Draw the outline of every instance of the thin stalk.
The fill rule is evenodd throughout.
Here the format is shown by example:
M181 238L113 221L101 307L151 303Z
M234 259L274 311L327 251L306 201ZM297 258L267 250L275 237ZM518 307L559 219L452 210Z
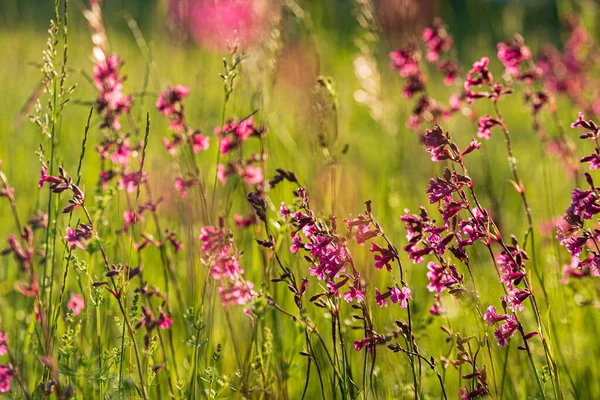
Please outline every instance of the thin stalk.
M122 303L120 292L116 292L116 285L114 281L111 277L115 294L114 296L117 301L120 310L125 322L124 328L126 326L134 347L134 350L137 366L141 387L141 392L144 399L149 399L149 398L146 392L146 387L141 364L140 354L134 331L129 320L127 313ZM110 264L103 245L99 243L99 248L103 258L106 269L110 271ZM85 205L81 205L83 210L93 231L95 231L93 221Z

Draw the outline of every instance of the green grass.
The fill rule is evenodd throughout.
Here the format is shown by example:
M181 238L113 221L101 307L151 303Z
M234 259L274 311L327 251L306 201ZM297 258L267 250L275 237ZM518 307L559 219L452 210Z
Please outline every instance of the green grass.
M326 25L328 8L309 5L315 13L313 33L303 30L293 17L285 34L280 57L251 48L242 64L226 115L242 117L257 109L256 119L268 127L265 176L270 178L278 167L294 171L310 193L313 209L326 220L331 212L330 168L317 136L332 137L330 114L322 125L312 108L322 93L315 89L317 75L332 76L339 94L335 212L341 228L343 218L363 212L365 200L372 200L374 215L398 249L407 244L400 216L428 203L425 191L430 178L441 173L443 165L432 163L415 133L404 126L415 101L402 98L402 79L388 68L387 52L401 45L400 41L382 40L377 50L386 125L375 121L353 97L359 86L352 63L358 53L349 36L359 33L355 25L346 28L348 35L333 35ZM174 325L170 328L177 365L167 344L168 372L158 372L158 386L148 387L149 398L167 398L169 391L167 373L175 384L175 365L186 394L192 376L194 331L182 315L191 306L197 313L204 290L208 290L203 316L205 325L199 349L198 370L203 378L217 344L223 345L217 373L231 376L233 386L239 387L236 355L262 355L271 393L252 392L252 398L300 398L305 384L307 363L304 329L269 306L256 328L239 306L227 308L233 330L229 329L214 283L205 280L208 268L200 262L200 201L195 194L181 200L172 183L180 168L187 169L186 159L173 159L164 149L160 138L170 135L166 120L153 106L160 90L170 83L190 86L190 96L185 101L188 122L211 136L211 148L198 157L201 176L205 177L210 198L217 154L212 128L220 124L223 95L221 73L223 54L209 52L190 43L172 43L161 24L161 11L151 11L142 29L153 53L146 98L134 95L143 91L148 63L118 11L105 15L111 50L124 60L125 93L134 93L133 116L142 141L147 110L151 119L145 167L155 196L163 199L158 209L162 228L176 231L185 248L176 255L169 251L183 295L183 305L173 296L169 299ZM598 329L597 283L588 279L560 285L561 269L569 260L566 250L540 234L538 225L565 212L575 183L567 177L559 161L544 152L518 88L499 104L511 133L517 165L530 200L536 231L538 265L545 280L550 307L546 308L535 274L529 272L542 306L542 319L558 365L565 398L594 398L600 396ZM27 119L17 128L13 123L41 78L39 65L47 37L46 25L24 23L16 29L0 26L0 54L6 55L0 66L0 160L15 194L21 221L46 208L47 190L36 189L40 166L36 152L42 142L47 158L50 144ZM72 385L77 398L118 397L120 365L113 357L122 351L123 321L115 300L104 291L105 305L93 306L91 280L105 280L101 256L76 250L76 257L88 266L89 277L71 265L62 313L70 292L85 294L86 308L75 320L79 330L73 337L76 349L69 365L61 363L61 384ZM455 354L439 326L443 325L464 337L488 335L498 384L504 379L504 398L541 398L526 354L516 349L520 339L515 335L509 350L496 346L492 329L485 327L474 316L472 304L442 294L448 313L444 318L432 317L428 311L434 297L426 288L426 264L413 265L401 251L406 280L412 291L413 330L422 355L440 360L440 355L452 359ZM42 331L34 318L32 301L16 291L14 282L25 278L12 257L0 257L0 328L8 333L10 348L26 388L32 393L43 377ZM97 92L86 77L92 74L90 31L73 4L69 32L69 85L78 84L58 123L59 140L57 164L75 175L89 109ZM509 181L512 177L502 134L498 129L480 151L468 157L467 166L486 208L494 198L501 207L494 216L507 240L512 233L522 240L528 225L519 195ZM217 205L211 223L223 214L242 252L242 265L249 280L270 293L281 307L296 315L294 301L285 284L273 285L266 276L262 249L254 239L266 239L264 228L237 230L232 215L249 213L242 186L234 177L224 189L217 185ZM111 262L143 267L145 280L165 290L159 249L146 249L141 259L132 249L130 235L118 234L127 205L125 194L115 191L103 212L92 211L98 231ZM378 398L413 398L412 375L408 357L379 347L372 384ZM394 320L407 319L405 310L393 305L381 309L374 304L374 288L393 284L389 274L375 269L367 246L351 245L354 261L367 285L367 297L376 330L381 334L395 328ZM482 304L500 306L501 285L483 248L469 254ZM82 170L82 182L91 208L101 163L94 147L102 138L98 113L94 113ZM364 336L351 315L354 311L344 304L340 316L350 368L359 391L363 386L364 352L355 352L350 344ZM313 363L306 399L341 396L322 347L313 336L317 358L322 370L325 394L321 389ZM270 225L278 240L278 255L297 277L308 276L308 262L288 252L287 229L272 210ZM474 46L466 49L464 68L483 55L490 56L495 77L502 76L489 30L470 32ZM127 395L135 395L139 379L130 339L125 340L122 370ZM443 125L464 148L475 135L476 123L459 114ZM62 237L69 218L61 214L57 223L57 256L53 268L55 301L65 269ZM331 348L331 316L305 299L306 310ZM423 364L423 398L441 398L437 377ZM16 232L8 202L3 197L0 209L0 239ZM438 73L431 70L428 91L444 103L456 88L445 88ZM444 372L447 397L454 398L459 387L467 384L452 365ZM577 109L565 99L558 98L558 116L566 128L576 117ZM268 193L275 207L283 201L290 202L295 185L285 183ZM530 340L537 368L543 376L544 354L539 339ZM64 344L67 326L61 313L55 339L54 356ZM166 358L160 345L153 355L142 355L144 366L162 364ZM527 333L536 329L534 316L528 306L521 317ZM138 230L157 236L155 225L148 214ZM490 386L494 387L488 353L482 350L480 363L486 364ZM249 377L251 387L264 385L258 368ZM549 116L544 116L544 127L551 136L557 131ZM316 277L309 277L308 295L319 292ZM197 381L194 397L205 396L206 383ZM486 102L474 106L480 114L494 112ZM526 37L527 42L541 47L543 36ZM224 387L221 397L242 396ZM123 299L130 308L134 285ZM551 381L543 385L549 398L553 398ZM13 378L13 396L23 396ZM577 142L580 157L590 152ZM578 133L567 128L567 135L576 141ZM43 265L35 263L34 269L41 277ZM35 244L40 247L44 236L38 233ZM72 223L86 216L76 211ZM254 142L245 151L259 151ZM141 330L136 341L143 347ZM165 342L170 333L160 331ZM124 120L124 131L133 130ZM427 206L436 215L435 206Z

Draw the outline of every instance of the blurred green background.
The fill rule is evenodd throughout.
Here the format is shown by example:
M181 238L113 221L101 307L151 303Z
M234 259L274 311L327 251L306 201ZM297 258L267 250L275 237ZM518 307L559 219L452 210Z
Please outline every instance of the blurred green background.
M354 100L362 85L355 72L355 59L361 54L356 42L368 34L356 20L356 3L350 0L297 2L305 13L304 18L285 10L276 38L269 34L248 50L226 115L242 117L258 108L257 120L269 127L267 177L278 167L293 170L307 187L317 211L329 215L328 163L319 144L319 135L330 135L314 114L316 76L332 76L339 92L339 175L338 220L363 211L363 201L372 199L374 213L398 247L406 245L400 217L406 207L413 211L428 202L425 192L429 179L441 171L441 166L431 162L416 134L404 125L416 101L402 98L402 79L388 67L388 55L440 15L454 38L463 72L482 55L490 56L492 72L500 78L503 69L495 56L495 44L521 32L534 54L545 44L563 45L566 37L560 21L566 16L577 12L586 28L598 39L598 4L593 1L425 1L393 0L374 2L381 31L370 49L380 75L378 90L383 111L379 118L373 118L368 108ZM194 200L180 200L172 183L177 172L172 158L165 152L160 138L168 136L167 123L153 106L159 91L169 84L187 84L192 91L185 103L189 120L208 134L219 124L223 95L220 76L224 52L202 48L185 35L174 34L168 19L166 2L145 0L104 1L103 15L111 50L124 60L125 92L134 94L133 114L141 127L146 110L150 110L151 124L148 167L153 187L164 199L160 212L167 228L180 232L186 250L176 257L180 279L191 284L186 290L190 303L179 307L195 306L202 278L205 272L197 260L199 223L186 216L195 215ZM39 65L53 11L52 1L2 0L0 8L0 159L16 193L22 220L33 214L41 198L36 186L40 167L35 153L43 139L31 122L15 123L25 103L41 80ZM562 266L568 262L566 251L538 233L538 257L551 297L554 347L562 352L558 359L568 398L595 398L600 397L598 327L598 310L588 303L597 298L594 288L578 282L565 287L559 284ZM520 173L531 201L534 221L538 226L565 211L575 182L567 177L560 162L545 153L532 128L532 118L523 103L522 91L518 90L499 104L512 135ZM89 80L92 70L90 33L80 10L88 6L82 1L70 1L68 83L78 85L61 119L60 160L69 172L76 169L87 114L97 92ZM486 205L496 203L495 213L505 235L523 236L527 224L518 193L513 188L503 137L497 132L468 163L469 170ZM405 258L416 309L418 338L422 351L437 357L448 352L444 334L427 311L434 297L426 290L425 265L413 265ZM268 323L277 334L275 354L286 362L283 377L289 380L290 398L298 398L304 382L305 360L296 354L302 350L302 333L289 321L274 313ZM0 304L3 325L17 340L30 315L27 300L12 289L17 273L12 258L0 258ZM405 356L381 352L377 381L384 398L401 398L410 377ZM524 398L536 389L526 358L513 349L507 369L506 398ZM500 285L488 259L474 252L475 273L484 305L499 305ZM125 200L115 197L102 229L116 260L127 262L128 243L122 244L113 227L120 225ZM263 277L259 250L253 240L255 232L233 230L244 252L244 268L258 288ZM447 323L464 336L479 332L480 326L467 309L445 296L449 313ZM223 370L232 374L231 338L217 303L214 326L205 354L209 354L217 343L223 343L227 352ZM102 136L96 114L84 166L84 184L91 192L99 172L98 156L92 149ZM364 278L372 287L385 285L389 277L373 268L368 249L357 247L353 254ZM476 135L476 123L459 114L443 125L464 146ZM443 87L440 75L431 68L427 91L443 103L460 87ZM389 308L374 314L375 325L385 332L404 311ZM247 211L239 187L230 185L217 192L222 205L230 192L235 193L232 213ZM128 17L136 21L152 52L151 61L144 55L127 24ZM567 128L578 111L566 99L558 98L558 116ZM0 238L14 231L8 205L0 208ZM148 276L161 283L157 251L153 250L145 265ZM181 317L174 316L178 351L190 353L184 344L186 334ZM244 343L248 319L237 309L234 315L238 340ZM214 176L214 140L200 167L208 177ZM282 186L270 193L274 204L291 199L292 185ZM308 266L302 259L290 257L283 245L283 257L304 277ZM281 304L293 308L293 299L283 290L277 295ZM428 377L428 396L438 395L434 376ZM556 134L554 125L547 115L542 121L549 135ZM473 105L479 114L493 112L486 102ZM137 97L149 72L148 98ZM310 398L319 398L320 387L315 380L310 386ZM315 320L326 323L321 309L309 310ZM352 331L348 314L348 339L360 339L360 332ZM449 393L456 393L456 372L449 372L451 381ZM103 326L107 338L117 336L114 326ZM536 342L536 360L543 365L541 346ZM524 319L533 330L533 316L526 310ZM577 133L568 128L566 133L576 141ZM34 372L35 359L24 362ZM362 356L354 355L358 372ZM578 155L586 155L589 149L578 148ZM501 361L505 350L494 349ZM270 5L275 10L285 2ZM190 367L187 358L181 370Z

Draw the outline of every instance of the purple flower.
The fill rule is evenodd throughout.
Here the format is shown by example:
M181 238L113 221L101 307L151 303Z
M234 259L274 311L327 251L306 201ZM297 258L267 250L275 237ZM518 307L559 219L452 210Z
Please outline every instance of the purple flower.
M85 305L85 303L83 298L80 294L76 294L71 297L71 298L67 304L67 308L71 309L73 313L73 315L79 315L83 309Z
M167 315L161 308L160 310L160 314L157 322L160 328L164 330L168 329L172 324L173 322L172 318Z
M363 301L365 297L365 293L359 287L358 288L356 282L355 285L349 287L349 291L344 293L343 294L343 298L349 303L353 301L354 300L359 303Z
M435 300L434 304L430 307L429 312L433 315L439 316L440 315L444 314L446 310L445 310L441 301L441 297L437 292L434 296Z
M394 304L398 302L401 308L406 308L408 305L408 300L412 300L411 291L407 286L403 286L401 290L395 287L390 289L391 296L390 294L390 299Z
M5 332L4 331L0 331L0 355L4 355L7 354L8 350L7 344L8 342L8 338Z
M594 153L588 156L584 157L579 161L583 163L586 162L590 163L590 170L596 170L600 169L600 154L599 156L596 149L596 153Z
M65 241L70 245L71 250L75 250L78 246L79 247L84 250L87 249L87 245L77 233L77 231L68 226L66 229Z
M48 171L48 167L44 164L43 164L40 172L40 176L38 185L38 189L41 189L48 178L47 171Z
M524 308L522 302L528 298L532 294L528 289L524 289L520 290L515 289L509 290L508 295L501 298L508 304L510 309L514 312L518 311L522 312Z
M596 214L600 213L600 204L598 204L599 196L595 190L582 190L576 187L572 192L571 204L566 213L568 214L580 216L585 219L591 219Z
M430 153L432 161L437 162L448 159L452 159L452 155L448 149L447 150L447 145L450 143L448 137L437 124L432 130L426 130L425 133L421 138L421 142L426 146L426 151Z
M496 330L494 335L498 341L498 346L504 347L509 339L513 336L518 329L519 325L514 314L509 316L501 326Z
M483 85L491 85L493 82L493 77L488 68L489 61L489 57L482 57L480 60L475 62L470 70L468 71L464 85L467 101L470 105L474 99L484 97L489 97L489 93L474 93L472 90L473 87L479 87Z
M390 295L391 294L389 291L384 293L383 296L380 292L376 287L375 291L376 295L376 300L377 304L381 307L387 307L387 305L388 305L386 300Z
M489 306L487 310L484 315L484 320L488 325L492 326L501 321L507 320L508 316L504 314L497 314L496 312L496 308L493 306Z
M407 48L390 52L389 56L391 60L391 67L398 72L401 77L406 78L415 75L419 74L418 59L418 53L412 48Z
M444 267L440 266L433 262L429 262L427 265L428 272L427 273L427 277L430 282L427 287L430 292L441 292L445 290L445 283L447 283L450 278L446 272Z
M382 247L373 242L371 244L370 252L375 253L380 253L374 255L375 266L379 271L385 266L388 271L391 271L392 268L390 263L394 258L393 253L388 249Z
M496 45L498 50L497 54L498 58L504 65L507 73L513 76L518 77L520 74L520 65L525 61L531 59L531 52L528 47L524 45L523 38L519 35L515 35L513 39Z
M188 96L190 89L186 86L178 84L174 88L169 86L159 94L159 97L156 102L156 106L161 113L166 116L170 116L175 112L181 109L181 101Z
M491 139L491 129L496 126L501 124L499 122L488 115L485 115L479 119L478 123L478 127L477 136L480 138L484 138L488 140Z
M510 253L503 251L497 256L496 261L500 271L502 283L506 285L509 289L513 287L513 283L518 283L524 277L525 273L524 261L528 261L528 257L524 250L514 247L509 246L508 249Z
M423 35L423 40L427 50L426 59L430 62L437 62L441 54L448 53L452 48L454 43L452 37L447 33L446 27L440 19L436 17L432 27L425 28Z
M430 204L434 204L443 201L447 203L451 202L452 194L455 190L454 185L448 180L438 177L430 179L428 188L425 193L428 193Z
M8 367L4 365L0 365L0 393L5 393L9 391L10 389L10 384L12 379L13 371Z

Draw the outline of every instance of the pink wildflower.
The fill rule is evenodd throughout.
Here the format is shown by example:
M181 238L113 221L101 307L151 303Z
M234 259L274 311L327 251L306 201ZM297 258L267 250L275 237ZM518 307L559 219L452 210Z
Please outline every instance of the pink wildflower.
M262 168L250 165L248 165L245 169L242 177L244 182L249 185L256 185L262 183L264 179Z
M67 308L71 309L73 313L73 315L79 315L83 309L85 305L83 297L79 294L74 294L68 302L67 304Z
M8 338L5 332L4 331L0 331L0 355L4 355L7 354L8 350L7 343L8 345Z
M5 393L9 391L11 387L10 385L12 378L13 373L11 369L4 365L0 365L0 393Z

